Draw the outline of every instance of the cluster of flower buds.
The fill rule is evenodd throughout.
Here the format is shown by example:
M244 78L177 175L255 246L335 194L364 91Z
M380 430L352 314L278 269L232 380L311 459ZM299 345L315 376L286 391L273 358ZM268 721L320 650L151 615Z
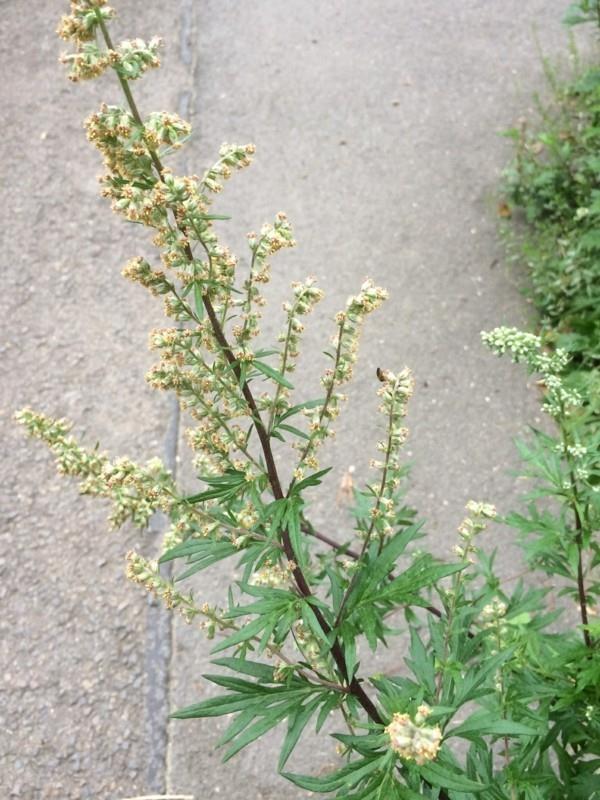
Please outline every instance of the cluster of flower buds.
M122 275L129 280L138 283L148 289L155 295L165 295L172 291L173 287L171 283L166 279L164 272L153 270L149 263L141 257L135 257L126 264L122 271Z
M150 385L158 389L176 391L182 407L187 409L199 425L186 431L187 441L203 463L208 458L210 465L199 467L200 474L221 473L247 454L248 432L237 420L246 422L248 413L246 402L238 387L233 371L225 364L222 355L217 353L211 363L207 361L207 352L214 347L209 319L205 319L193 329L171 328L154 329L150 335L150 347L161 352L161 361L152 367L146 377Z
M259 237L253 232L247 235L248 243L252 253L249 276L244 283L244 291L243 298L231 304L240 308L241 312L240 316L241 322L234 327L233 332L235 339L242 347L259 333L258 324L261 315L259 308L265 304L265 300L260 291L259 285L268 283L270 279L270 266L269 257L283 248L294 247L296 243L293 237L292 229L288 219L284 212L279 212L276 216L273 224L266 223L262 226Z
M400 457L400 451L408 436L408 429L401 424L407 412L407 404L414 391L414 379L411 370L406 368L397 374L385 369L378 369L377 374L382 384L377 393L381 400L379 410L387 419L387 438L377 443L377 448L383 455L383 460L371 459L370 466L381 471L381 481L369 487L375 498L371 513L372 522L368 533L376 532L379 537L383 538L392 534L397 516L397 506L398 490L404 470Z
M80 491L85 494L109 498L114 505L109 518L112 527L119 527L129 520L142 529L146 527L153 513L159 509L169 513L174 505L173 482L170 474L159 459L152 459L143 467L126 458L119 458L113 462L104 454L82 448L75 438L69 434L70 424L63 420L55 420L43 414L24 409L15 414L16 420L26 428L29 434L47 443L55 457L58 471L62 474L81 478Z
M272 588L289 588L291 581L291 577L296 565L292 562L287 562L283 567L279 564L267 561L260 569L253 573L250 583L259 586L264 586Z
M228 180L235 170L243 169L251 164L253 154L255 153L255 147L252 143L240 146L240 145L224 143L220 148L218 161L210 168L205 173L202 180L203 187L212 192L217 193L221 191L223 187L223 181Z
M295 368L294 359L298 357L298 348L300 337L305 327L299 318L310 313L318 302L323 298L324 294L322 290L315 285L315 278L310 276L303 282L293 282L292 287L294 298L291 302L287 301L282 305L287 317L286 331L279 335L278 340L283 343L288 357L282 365L282 372L293 372Z
M84 478L99 476L105 466L109 463L107 456L96 451L88 451L81 447L73 436L68 435L73 425L64 419L55 419L34 411L28 408L24 408L15 414L16 421L25 427L29 435L45 442L55 456L57 469L60 474Z
M342 385L351 379L358 352L358 348L362 324L366 315L378 308L389 296L386 290L376 286L371 279L367 279L362 285L358 295L350 297L347 302L346 310L337 314L336 319L338 326L338 331L332 342L339 355L332 371L325 375L321 382L327 390L330 386Z
M70 67L69 78L71 81L76 82L83 80L90 80L101 76L111 64L109 52L100 48L93 42L86 42L79 47L77 52L60 54L60 62Z
M159 458L150 459L144 466L138 465L124 456L106 464L99 476L83 485L83 492L106 495L108 491L115 500L115 506L110 518L113 527L120 528L129 519L140 528L146 528L151 517L158 509L169 515L177 501L174 495L174 484L170 473Z
M113 210L130 221L156 228L154 243L163 249L162 259L166 267L176 269L186 292L196 286L202 296L209 295L226 318L226 308L231 299L231 287L236 261L226 248L220 246L212 226L212 217L207 213L210 202L207 193L218 191L223 180L250 163L254 145L222 145L217 163L206 172L202 179L196 176L175 176L160 162L162 157L182 144L190 135L190 125L175 114L161 112L150 114L143 122L135 110L103 105L98 113L91 115L86 124L88 137L101 151L108 172L101 178L102 194L111 200ZM108 67L114 67L123 83L135 79L150 67L158 65L157 51L161 43L157 37L146 43L138 39L124 42L117 48L107 47L110 41L106 35L107 49L103 50L92 40L97 32L101 3L73 3L72 14L61 23L60 34L77 41L77 51L62 58L72 65L72 78L94 77ZM165 280L161 273L145 275L130 269L127 276L168 295L165 308L168 315L180 320L197 319L197 315L177 294L174 284ZM207 258L203 263L192 256L192 242L201 242ZM265 238L273 252L277 248L282 238L279 232L274 242L268 234ZM102 7L103 20L113 15ZM74 35L79 30L83 39Z
M144 130L143 135L146 143L160 154L163 147L170 149L179 149L191 134L191 124L172 112L151 112L144 121Z
M508 628L504 619L507 612L507 607L506 603L496 596L491 602L485 605L481 612L480 619L483 628L494 630L499 640L499 646L502 646L502 640L507 632Z
M226 468L234 465L236 450L245 450L247 435L239 426L232 425L226 421L213 409L207 408L207 412L204 417L195 428L186 429L186 439L192 450L202 453L211 459L212 468L211 472L222 473Z
M255 505L250 502L243 504L242 508L234 512L236 523L242 531L248 531L255 527L259 521L260 517ZM245 544L246 538L243 534L234 538L234 544L239 547L241 547Z
M303 446L297 446L302 452L297 470L303 473L305 466L314 468L316 463L316 451L320 446L332 433L329 428L329 423L339 415L340 405L346 396L336 391L337 387L344 385L352 378L353 368L357 358L361 328L365 316L380 306L388 296L387 291L375 285L371 279L367 279L361 286L359 294L348 299L345 311L336 314L337 331L332 340L334 362L333 367L327 370L321 379L321 383L326 391L325 403L314 410L304 411L309 421L309 441Z
M163 537L161 548L163 554L174 547L189 539L205 538L217 530L219 526L204 510L197 506L182 504L177 507L173 522L166 530Z
M458 528L458 533L461 540L461 543L454 546L453 550L456 555L466 563L474 563L475 560L474 555L477 549L474 543L475 537L487 528L485 520L494 519L497 515L496 509L493 505L485 503L473 501L469 501L466 506L469 515L462 521Z
M154 161L162 152L162 145L170 149L179 147L190 134L190 125L175 114L160 113L151 115L145 122L137 122L131 112L120 107L103 104L99 110L87 118L85 125L88 138L102 154L107 172L100 180L103 195L111 200L113 210L130 221L156 228L161 236L160 242L175 248L190 243L180 230L170 227L169 210L182 214L186 204L200 215L206 214L207 204L199 189L199 180L195 176L176 178L165 167L159 176L154 169ZM179 262L171 255L167 266L177 266Z
M140 78L149 68L156 68L160 66L160 60L158 56L158 50L164 45L161 37L153 37L147 42L139 38L122 41L117 48L109 51L110 64L120 76L128 80L134 80Z
M210 322L206 320L192 329L170 328L154 329L150 334L150 348L161 352L161 361L152 367L145 378L154 389L175 390L180 397L183 407L190 409L192 415L203 423L206 432L221 428L227 442L239 446L245 444L245 434L230 424L235 416L244 417L248 414L246 405L238 390L232 371L227 369L221 358L217 357L210 363L206 360L206 350L212 349L213 343ZM195 450L203 450L200 438L196 437ZM230 447L221 448L226 452Z
M175 589L172 582L163 577L160 573L158 564L156 560L149 560L132 550L127 555L127 562L126 575L129 580L144 587L154 596L162 600L168 609L177 609L188 624L199 614L204 613L203 609L196 606L191 593L186 596Z
M317 638L306 624L301 620L297 620L294 624L293 629L295 642L303 657L313 670L317 672L326 672L328 668L327 661L324 657L322 651L322 646Z
M504 651L509 645L509 640L510 628L505 619L508 608L506 603L496 596L492 601L484 606L481 612L479 621L483 629L487 630L493 637L493 646L489 652L492 657ZM503 681L502 668L499 668L494 675L494 686L497 692L503 692Z
M70 66L69 78L74 82L96 78L111 66L123 79L134 80L142 76L148 69L160 66L158 51L163 42L156 36L147 42L141 39L127 40L122 42L115 48L101 48L95 41L98 27L102 27L108 20L115 16L114 10L100 0L74 0L71 4L71 13L62 17L57 32L62 39L73 42L76 48L75 52L61 54L60 61Z
M488 332L481 332L482 341L497 355L502 355L508 352L514 362L526 364L530 372L540 373L542 377L540 384L545 390L543 407L544 411L554 418L569 414L571 409L581 406L582 400L580 393L566 386L561 376L569 360L569 355L564 349L558 348L552 353L544 352L540 337L533 334L520 331L516 328L500 327Z
M390 739L392 749L404 760L413 761L418 765L422 765L436 758L442 739L442 733L439 725L431 726L426 725L426 721L432 710L424 704L418 708L413 720L407 713L395 713L390 723L385 729Z
M309 277L303 282L296 282L292 283L293 300L284 302L283 309L286 315L286 327L278 336L278 341L283 347L280 358L279 371L283 376L294 372L299 354L299 345L301 336L304 330L304 325L301 318L309 314L324 295L323 291L316 286L314 277ZM274 397L266 396L261 399L262 407L269 408L271 413L270 428L276 415L283 413L289 406L288 399L289 391L281 382L277 387Z
M82 44L94 39L100 20L106 22L115 16L115 11L103 0L71 0L71 10L69 15L63 15L57 29L58 36L66 41Z

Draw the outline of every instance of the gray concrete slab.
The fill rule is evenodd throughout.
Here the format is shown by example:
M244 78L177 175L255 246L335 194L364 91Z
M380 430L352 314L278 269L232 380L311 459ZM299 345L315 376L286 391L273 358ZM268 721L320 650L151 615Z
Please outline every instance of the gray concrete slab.
M365 477L375 438L375 367L412 366L419 382L408 422L412 433L406 456L415 462L409 498L427 519L433 547L449 548L466 499L487 499L507 511L520 490L508 472L517 463L512 441L537 414L536 395L520 370L493 360L479 345L479 330L501 323L524 324L531 317L496 241L493 194L509 149L496 132L514 122L543 78L532 27L546 51L555 52L565 40L559 22L565 3L466 0L462 2L284 3L266 0L253 4L184 0L166 7L155 0L122 2L119 36L162 34L168 42L163 69L135 85L143 109L189 107L197 134L185 154L192 172L209 164L222 140L257 142L257 164L234 180L217 205L235 217L225 228L227 240L243 256L245 234L284 208L295 225L299 248L274 260L274 280L269 295L274 313L265 326L266 339L280 328L276 313L291 281L314 273L328 295L309 322L297 385L301 399L315 394L324 362L319 355L332 327L329 319L368 274L390 290L391 300L368 324L349 405L325 458L337 467L314 500L314 519L331 533L348 524L346 511L332 503L342 473L353 463L357 481ZM0 469L0 493L5 523L2 530L0 652L1 666L0 790L6 798L120 798L151 792L144 704L147 685L144 598L123 580L122 557L131 546L151 547L138 532L107 535L103 509L54 476L49 454L25 440L10 422L14 409L25 404L75 420L77 432L115 453L143 459L162 451L170 412L166 399L147 389L142 378L152 359L144 350L148 328L163 322L159 305L119 277L120 266L132 255L149 252L145 234L113 217L97 195L98 158L86 141L79 121L102 100L118 100L114 85L106 81L72 88L54 59L60 48L52 32L66 3L50 0L28 4L4 2L0 54L6 122L0 147L5 290L0 297L4 333L1 420L6 451ZM282 793L301 797L273 773L277 733L223 768L214 749L219 723L170 723L166 787L196 797L269 798ZM205 696L208 648L201 638L175 621L170 706L177 707ZM310 770L332 761L332 753L321 743L304 745L292 768ZM214 570L199 584L199 597L219 599L227 576ZM507 532L494 535L507 570L516 555ZM385 664L402 665L399 647Z
M79 496L75 485L55 476L50 454L41 445L27 441L12 420L13 411L26 404L51 414L73 419L76 433L112 452L144 460L162 451L168 401L145 386L143 374L153 360L146 352L147 329L162 322L161 309L140 289L120 278L120 268L131 256L149 251L146 235L112 216L105 201L99 198L96 177L101 171L101 159L86 140L82 120L104 100L118 102L118 85L109 81L71 86L57 57L63 47L54 33L61 13L68 12L68 2L49 0L33 4L3 3L0 53L4 134L0 143L3 290L0 294L3 375L0 406L2 430L0 565L0 794L6 798L72 800L129 797L147 790L147 737L145 725L145 597L124 579L124 554L133 546L146 547L141 534L131 531L108 533L106 506ZM145 105L174 107L185 75L178 56L179 19L164 15L160 3L122 4L121 36L160 32L176 46L165 57L166 69L139 86Z

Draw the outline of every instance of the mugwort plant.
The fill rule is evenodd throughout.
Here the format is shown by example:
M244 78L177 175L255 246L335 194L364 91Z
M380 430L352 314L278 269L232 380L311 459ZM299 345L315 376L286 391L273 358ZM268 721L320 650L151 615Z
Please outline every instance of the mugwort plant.
M365 800L428 798L503 800L600 797L600 627L593 617L600 587L592 572L598 563L599 477L597 444L581 436L587 398L565 386L563 375L568 359L564 351L548 352L539 336L503 327L482 336L492 353L508 355L539 376L544 409L555 422L555 435L535 431L521 450L533 485L526 512L504 518L519 531L530 568L559 577L561 593L577 610L577 620L556 632L558 611L547 612L542 588L503 585L481 543L498 513L489 502L468 502L450 564L426 552L423 525L403 502L405 419L414 381L409 369L378 369L376 382L382 435L374 447L371 481L354 491L355 529L341 542L312 526L306 498L329 470L320 463L321 451L344 404L343 388L352 377L364 320L386 300L386 292L368 278L336 316L318 396L308 402L294 403L292 381L306 319L323 295L312 277L292 285L277 341L269 348L256 348L272 256L295 244L290 223L283 212L248 236L248 258L244 267L216 235L211 204L230 176L251 164L254 145L225 144L204 176L175 174L167 165L169 156L190 138L190 125L173 112L142 113L134 99L132 83L159 65L160 39L113 42L110 30L116 12L103 0L73 0L57 32L72 48L62 58L74 83L112 73L124 94L122 105L104 105L86 120L87 136L103 157L102 192L118 215L149 228L161 266L134 256L122 274L163 300L168 326L150 332L150 346L158 357L146 380L157 389L174 392L191 423L186 437L194 455L198 492L184 494L159 458L142 464L83 447L70 433L70 423L24 408L16 416L28 433L49 445L61 473L78 478L82 492L112 501L111 525L145 527L157 510L170 521L157 562L131 551L126 574L214 641L216 674L209 677L223 693L173 712L175 719L227 716L229 724L219 743L227 760L277 725L284 727L277 769L290 781L312 793ZM337 740L341 763L330 773L304 776L288 770L288 760L307 726ZM185 581L225 560L240 570L219 607L197 600ZM387 648L398 633L403 634L406 669L396 676L369 673L367 649ZM175 562L174 580L160 571L164 562Z

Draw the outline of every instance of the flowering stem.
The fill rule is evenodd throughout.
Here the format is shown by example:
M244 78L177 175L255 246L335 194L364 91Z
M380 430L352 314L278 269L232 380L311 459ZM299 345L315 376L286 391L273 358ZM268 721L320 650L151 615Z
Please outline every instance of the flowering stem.
M249 275L247 281L247 286L246 299L243 308L247 315L244 322L241 341L245 343L249 325L249 317L252 305L253 272L256 261L257 253L265 237L263 235L252 249L252 255L249 270ZM270 430L270 425L268 427Z
M575 542L577 549L577 585L580 613L583 629L583 636L585 644L590 649L593 645L588 626L589 622L584 578L583 559L583 524L579 508L579 496L573 461L568 449L568 442L567 433L563 425L560 425L563 445L563 451L569 467L569 476L571 487L571 495L569 499L569 503L573 512L575 525Z
M118 70L115 70L120 84L129 106L133 117L137 124L143 127L143 122L131 91L127 80L120 74ZM95 8L95 14L107 46L109 50L114 50L114 46L105 22L99 9ZM149 152L154 165L160 174L162 171L162 165L154 149L148 146Z
M270 443L270 438L263 423L253 395L247 381L241 379L240 366L226 338L209 296L205 293L202 300L216 340L224 356L233 370L251 414L264 455L267 473L274 497L278 500L285 498L277 470ZM378 724L384 723L376 707L366 693L355 676L349 681L344 654L338 640L334 639L331 648L331 654L341 677L348 685L348 691L353 694L371 719ZM283 529L281 534L283 547L287 560L296 564L293 573L294 578L301 595L307 599L313 596L309 585L298 563L288 529ZM132 114L138 124L143 125L140 115L126 80L117 73ZM313 611L317 620L325 635L329 636L331 629L319 608L314 606ZM160 179L164 181L163 166L155 150L148 148ZM109 34L100 14L96 12L101 30L108 48L113 49ZM184 251L190 263L195 260L190 245L186 241ZM336 356L336 365L339 360L343 327L342 322ZM333 389L333 380L321 413L321 419ZM185 233L176 218L177 227ZM200 240L206 251L206 244Z
M285 376L289 352L290 339L292 332L292 327L295 313L298 306L302 301L298 297L289 313L288 324L283 353L281 357L280 370L281 375ZM275 394L269 415L268 428L269 433L271 433L276 412L277 405L283 388L282 384L278 383L276 389Z
M340 361L342 346L342 341L345 324L345 319L339 325L338 339L334 361L334 365L332 369L332 379L328 387L324 401L320 411L318 425L320 427L328 408L333 392L335 384L335 377ZM313 444L312 438L306 445L302 451L299 461L300 465L304 461ZM295 478L293 478L289 488L288 493L293 487L295 483Z
M321 424L327 411L333 392L335 384L335 375L340 362L342 348L343 336L345 325L345 318L339 325L338 340L335 353L334 364L332 372L332 380L327 390L325 399L319 415L319 424ZM303 456L304 459L305 454Z
M261 466L248 449L247 445L238 443L231 431L227 422L220 413L216 410L206 401L205 401L200 393L194 391L194 396L203 407L207 414L215 419L221 428L226 432L229 437L230 441L234 443L236 449L240 451L257 469L262 470ZM194 350L191 346L186 351L204 368L209 370L208 365ZM225 391L229 391L229 388L217 372L211 370L212 375ZM233 462L229 461L230 465Z
M386 487L389 463L392 450L393 440L394 412L394 403L391 402L388 417L388 437L386 449L385 460L378 492L375 505L372 510L372 516L370 524L364 539L362 547L358 557L358 564L360 565L369 545L375 526L380 504ZM342 620L344 611L349 597L358 579L359 573L358 568L353 574L348 586L343 596L337 616L334 625L334 629L338 628Z

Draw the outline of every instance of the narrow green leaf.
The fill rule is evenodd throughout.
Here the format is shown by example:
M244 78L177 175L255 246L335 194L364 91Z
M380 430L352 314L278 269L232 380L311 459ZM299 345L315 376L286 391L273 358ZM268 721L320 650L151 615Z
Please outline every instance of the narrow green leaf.
M302 732L310 720L315 711L328 695L320 695L299 708L289 717L288 726L288 730L281 749L278 765L278 769L281 773L300 737Z
M344 786L351 788L357 784L365 777L380 767L388 755L384 755L373 758L363 758L353 762L328 776L319 778L289 773L281 773L284 777L301 788L318 793L324 793L334 791Z
M422 765L419 769L422 777L434 786L438 786L452 791L465 792L482 792L488 788L487 784L482 784L468 778L463 774L454 772L434 762L429 762L428 764Z
M241 674L249 675L256 678L262 683L270 683L274 682L273 676L274 672L274 668L260 663L239 658L231 657L221 657L210 662L217 666L223 666Z
M304 622L306 623L317 639L321 640L329 650L331 643L321 627L313 610L308 603L304 602L302 606L302 617Z
M277 430L283 430L306 440L310 439L309 435L303 431L293 426L286 424L281 424L281 423L277 426Z
M309 410L323 405L325 401L325 398L319 398L295 405L289 408L282 414L276 418L276 426L279 426L283 421L291 416L295 415L303 410Z
M216 563L238 552L237 547L232 549L227 549L227 551L221 551L201 560L196 561L182 573L176 576L175 581L178 582L185 580L197 573L206 569Z
M469 739L475 737L487 735L516 736L532 736L536 734L535 730L528 726L516 721L499 719L492 714L486 711L477 711L461 724L456 727L451 729L446 732L446 738L456 736Z
M265 363L258 360L252 360L252 366L265 375L288 389L294 389L293 385L277 370Z
M266 620L259 618L245 625L239 630L229 636L218 644L211 652L216 653L246 641L256 636L262 631L266 624Z
M194 280L193 287L195 308L197 317L202 320L204 316L204 305L203 300L202 289L201 284Z
M226 762L242 749L254 741L281 722L290 712L290 707L287 703L268 711L263 718L246 728L243 734L237 738L232 748L228 750L223 759Z
M246 709L237 715L226 729L224 733L219 739L217 743L218 747L223 746L240 734L243 730L247 728L258 715L256 704Z
M418 680L424 684L432 695L435 693L435 667L433 655L428 653L416 628L411 626L410 633L411 638L410 657L404 659Z
M179 719L185 719L211 717L221 716L246 709L248 706L256 703L256 697L249 697L237 694L232 695L222 695L178 710L170 714L170 718Z
M304 539L301 529L301 525L300 514L303 503L298 497L293 497L287 500L284 515L281 524L288 532L293 551L299 564L303 570L306 566L306 551Z
M338 693L332 693L323 704L318 715L315 728L317 734L319 733L323 725L333 710L337 709L340 705L343 699Z
M317 472L310 475L298 482L294 485L292 494L296 495L301 493L305 489L309 487L319 485L321 482L321 478L326 474L331 471L331 467Z
M274 349L261 349L257 351L254 353L255 357L260 359L261 358L267 357L274 354L278 354L279 352L278 350Z

